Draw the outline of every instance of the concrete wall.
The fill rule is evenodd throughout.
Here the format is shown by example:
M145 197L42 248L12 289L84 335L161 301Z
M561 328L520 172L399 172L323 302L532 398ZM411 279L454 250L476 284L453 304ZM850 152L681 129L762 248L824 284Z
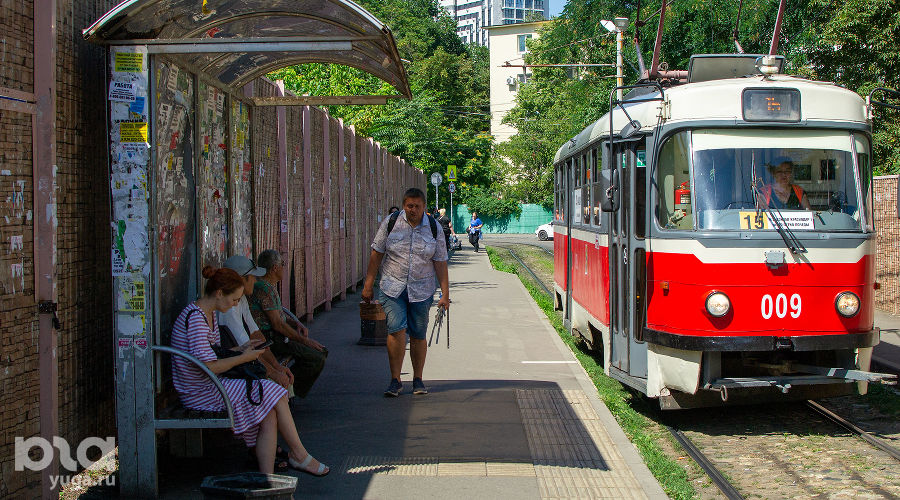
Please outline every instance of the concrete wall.
M877 241L876 280L882 286L875 294L877 308L895 315L900 314L900 220L897 216L897 176L875 177L874 188L875 201L874 205L875 217L875 227L878 234Z
M488 217L478 216L484 224L483 233L503 233L507 234L526 233L534 233L538 226L552 221L552 211L536 204L523 204L521 215L502 220L498 220ZM471 214L465 205L456 205L454 209L453 223L454 231L463 234L471 219Z

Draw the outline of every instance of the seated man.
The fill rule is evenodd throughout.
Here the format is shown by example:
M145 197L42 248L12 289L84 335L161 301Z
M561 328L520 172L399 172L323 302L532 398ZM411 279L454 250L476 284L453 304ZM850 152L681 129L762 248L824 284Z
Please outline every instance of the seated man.
M240 275L244 283L244 293L237 305L224 312L217 312L218 321L219 325L227 327L238 346L245 344L252 339L265 341L265 337L260 331L253 319L249 307L247 297L252 295L257 278L265 274L265 270L254 266L251 260L245 256L235 255L226 260L223 267L234 270ZM259 359L265 367L268 377L283 387L288 388L294 383L294 377L290 370L280 364L268 347Z
M267 271L256 283L250 301L250 309L255 321L266 338L274 342L270 348L276 356L294 356L295 362L291 369L294 376L294 391L297 396L305 398L324 367L327 351L323 345L310 338L306 327L299 323L287 320L282 308L281 300L276 285L283 277L284 266L280 254L274 250L264 250L259 256L256 263Z
M810 210L811 208L808 198L801 187L791 183L793 179L793 172L794 164L792 160L785 158L776 159L775 167L771 165L767 167L774 180L773 184L767 184L760 189L760 198L757 202L760 208L769 207L780 209L803 209Z

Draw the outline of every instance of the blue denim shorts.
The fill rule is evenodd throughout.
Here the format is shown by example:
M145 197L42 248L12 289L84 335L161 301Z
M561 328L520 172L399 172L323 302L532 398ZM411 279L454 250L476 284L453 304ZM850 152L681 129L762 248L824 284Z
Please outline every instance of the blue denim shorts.
M405 329L410 338L422 340L426 338L428 323L428 315L434 300L433 296L421 302L409 302L406 289L396 298L389 297L379 289L378 298L386 314L387 326L387 332L391 334Z

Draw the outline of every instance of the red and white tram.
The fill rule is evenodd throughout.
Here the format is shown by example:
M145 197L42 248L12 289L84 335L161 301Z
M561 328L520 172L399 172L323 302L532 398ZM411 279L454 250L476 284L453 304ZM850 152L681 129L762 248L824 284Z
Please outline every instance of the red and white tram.
M872 349L879 341L879 331L873 326L875 238L872 208L872 167L869 111L863 97L835 85L778 74L780 57L738 56L694 56L686 83L665 88L653 82L636 86L620 103L611 98L612 111L563 145L555 157L556 218L554 228L556 302L571 329L602 353L607 374L672 408L775 399L815 398L848 393L887 376L868 372ZM748 67L756 76L731 78Z

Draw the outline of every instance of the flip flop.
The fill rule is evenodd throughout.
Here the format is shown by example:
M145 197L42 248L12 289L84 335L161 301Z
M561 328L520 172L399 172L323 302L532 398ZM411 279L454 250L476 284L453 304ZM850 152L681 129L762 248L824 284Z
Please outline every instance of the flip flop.
M288 462L290 467L295 470L318 477L326 476L331 470L324 464L320 462L316 472L308 471L307 466L312 462L313 458L312 455L308 453L306 458L302 462L298 462L292 458L288 457Z

